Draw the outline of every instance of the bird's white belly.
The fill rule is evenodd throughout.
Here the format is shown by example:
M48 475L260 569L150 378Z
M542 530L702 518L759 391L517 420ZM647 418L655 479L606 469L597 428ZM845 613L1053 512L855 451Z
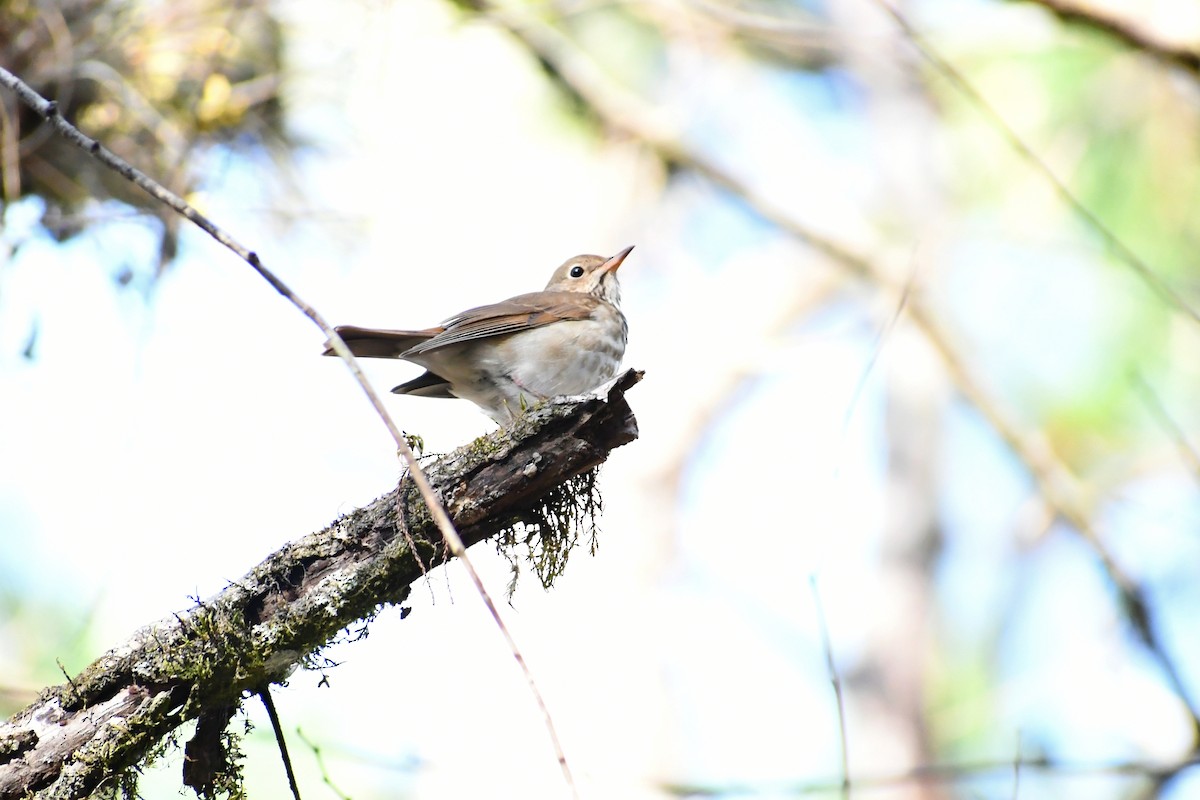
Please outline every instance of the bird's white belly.
M587 320L558 323L530 330L509 338L500 348L505 351L501 363L508 365L507 373L514 384L540 398L584 393L612 378L619 366L625 347L624 340L606 332L606 327L597 322Z
M505 424L525 409L545 399L556 396L583 394L611 379L619 368L626 342L624 326L604 325L594 319L559 322L509 335L480 340L472 345L471 358L439 359L436 350L413 359L450 381L450 393L479 405L496 421ZM469 362L472 368L461 368Z

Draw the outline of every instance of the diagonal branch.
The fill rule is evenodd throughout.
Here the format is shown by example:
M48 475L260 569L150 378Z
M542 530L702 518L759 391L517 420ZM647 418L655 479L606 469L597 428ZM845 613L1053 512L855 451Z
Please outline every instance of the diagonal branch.
M379 395L369 382L351 351L336 331L315 308L303 300L284 282L264 265L258 254L240 243L180 197L103 146L63 118L56 102L48 100L11 72L0 66L0 84L12 90L20 100L42 117L58 134L193 223L245 261L280 294L310 319L326 336L328 345L345 363L389 433L448 549L462 564L523 673L541 714L565 780L574 797L578 793L550 713L525 659L492 598L466 552L466 545L433 490L407 440L386 410Z
M1043 7L1064 23L1077 25L1101 32L1131 48L1145 53L1169 65L1191 73L1193 77L1200 78L1200 51L1182 46L1176 46L1156 38L1133 21L1105 13L1077 2L1064 2L1060 0L1022 0Z
M214 597L145 628L105 654L69 683L45 691L33 704L0 725L0 800L33 797L66 800L86 797L141 760L161 739L187 721L215 714L226 720L245 694L268 682L281 681L353 622L372 619L382 606L401 603L426 566L438 565L450 558L410 473L392 491L323 529L287 545ZM617 447L637 438L637 425L623 393L642 377L631 369L605 395L563 399L534 408L511 430L499 430L445 456L426 467L430 485L469 546L537 515L547 495L569 479L595 468Z

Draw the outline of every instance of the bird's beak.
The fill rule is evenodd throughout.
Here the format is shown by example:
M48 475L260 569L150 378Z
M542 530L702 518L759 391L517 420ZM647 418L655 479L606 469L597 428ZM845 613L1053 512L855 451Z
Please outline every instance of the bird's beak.
M621 251L604 262L599 268L599 272L603 274L616 271L625 259L634 248L632 245Z

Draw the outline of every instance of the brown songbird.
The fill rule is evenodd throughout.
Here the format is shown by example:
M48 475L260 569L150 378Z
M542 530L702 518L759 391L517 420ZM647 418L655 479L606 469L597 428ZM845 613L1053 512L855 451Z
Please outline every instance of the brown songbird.
M627 340L627 321L619 309L620 291L616 272L633 248L629 247L609 258L584 254L567 260L555 270L545 289L461 312L437 326L420 330L391 330L341 326L335 329L356 356L406 359L425 368L427 372L392 389L393 393L440 398L468 399L503 426L536 402L553 396L584 394L613 378L619 368ZM324 355L334 355L328 345Z

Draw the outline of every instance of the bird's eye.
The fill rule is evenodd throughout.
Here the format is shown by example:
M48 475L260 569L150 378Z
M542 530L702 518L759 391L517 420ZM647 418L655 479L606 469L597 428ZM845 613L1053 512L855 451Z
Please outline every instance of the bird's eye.
M570 269L569 273L570 277L575 278L583 277L584 271L583 267L577 264Z

